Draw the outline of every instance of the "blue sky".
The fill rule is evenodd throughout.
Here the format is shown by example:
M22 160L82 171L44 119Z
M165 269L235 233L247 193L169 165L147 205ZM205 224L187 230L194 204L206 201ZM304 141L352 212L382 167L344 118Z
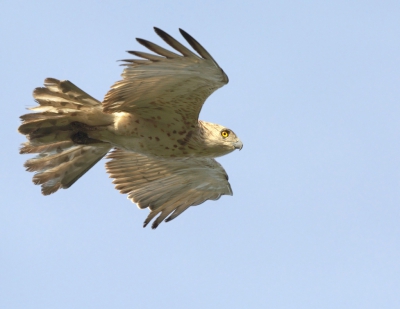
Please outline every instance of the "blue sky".
M96 1L15 1L2 0L0 13L2 108L1 152L0 263L0 308L352 308L400 308L400 145L400 74L400 3L396 1ZM165 46L153 31L152 26L159 27L183 42L177 28L183 28L205 46L230 78L230 83L212 95L202 110L201 119L222 124L233 129L244 143L244 149L219 159L228 173L234 194L190 209L174 221L160 225L157 230L143 229L142 223L147 215L114 189L101 161L71 188L45 198L31 181L32 174L24 171L23 162L31 156L17 154L24 137L18 134L19 116L34 103L31 92L47 77L69 80L100 100L123 71L116 60L129 57L125 50L145 50L134 39L140 37Z

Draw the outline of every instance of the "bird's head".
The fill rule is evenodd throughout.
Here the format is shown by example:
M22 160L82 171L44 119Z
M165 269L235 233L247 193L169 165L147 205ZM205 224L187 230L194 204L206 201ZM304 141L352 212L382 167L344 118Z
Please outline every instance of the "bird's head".
M243 147L243 143L232 130L223 126L216 124L205 122L202 121L202 134L201 134L206 145L213 153L215 157L222 156L231 152L237 149L241 150Z

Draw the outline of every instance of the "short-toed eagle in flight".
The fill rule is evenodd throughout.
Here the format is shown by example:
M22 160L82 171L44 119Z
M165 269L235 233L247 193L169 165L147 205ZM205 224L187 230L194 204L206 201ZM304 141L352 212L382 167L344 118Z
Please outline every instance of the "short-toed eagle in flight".
M217 200L222 195L233 195L225 170L214 158L242 148L243 144L233 131L223 126L199 120L199 114L205 101L214 91L228 83L228 77L206 50L186 32L180 29L181 33L198 55L161 30L155 27L155 32L179 54L170 51L143 39L136 40L156 54L134 51L128 52L142 59L125 60L122 79L114 84L101 103L67 80L62 81L52 78L45 79L43 88L35 88L33 95L39 106L31 108L32 113L21 116L23 122L18 131L29 139L21 148L21 153L37 153L38 155L25 163L26 170L35 172L33 183L42 185L42 193L47 196L61 188L68 188L108 153L107 171L119 191L126 194L140 208L150 208L150 213L144 223L145 227L155 216L160 215L152 222L152 228L156 228L163 220L169 221L175 218L189 207L201 204L207 200Z

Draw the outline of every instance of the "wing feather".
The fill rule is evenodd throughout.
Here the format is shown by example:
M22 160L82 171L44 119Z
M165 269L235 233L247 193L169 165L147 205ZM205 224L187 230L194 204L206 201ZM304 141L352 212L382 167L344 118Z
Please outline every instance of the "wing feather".
M142 45L154 52L167 58L172 59L182 57L160 46L149 41L143 39L137 38L136 40Z
M181 29L182 35L200 55L200 57L166 33L155 27L156 33L167 43L182 55L177 54L146 40L137 39L139 43L153 51L157 55L136 51L128 52L143 59L126 60L125 69L122 75L123 79L115 83L106 95L103 104L103 110L108 113L121 112L133 113L137 117L147 119L158 118L160 122L170 122L174 117L189 127L197 124L199 114L205 101L213 92L227 83L228 79L226 75L207 51L195 40Z
M205 59L212 60L215 64L216 62L213 58L208 52L201 44L185 31L183 29L179 29L179 30L182 35L186 40L192 47L194 49Z
M171 36L162 30L156 27L154 27L156 33L167 43L176 50L180 52L183 55L187 57L199 58L199 57Z
M155 55L144 52L134 51L128 51L128 53L132 54L139 57L147 59L153 61L161 61L165 59L166 58ZM126 61L128 60L124 60L122 61Z
M144 224L146 226L156 215L161 214L153 223L152 228L156 228L160 222L168 217L168 221L172 220L189 207L198 205L207 200L217 200L222 195L232 195L232 191L225 171L219 163L213 159L207 158L164 159L149 157L136 153L129 152L117 149L107 156L112 160L106 163L106 169L120 193L127 193L129 198L142 209L147 207L151 211Z

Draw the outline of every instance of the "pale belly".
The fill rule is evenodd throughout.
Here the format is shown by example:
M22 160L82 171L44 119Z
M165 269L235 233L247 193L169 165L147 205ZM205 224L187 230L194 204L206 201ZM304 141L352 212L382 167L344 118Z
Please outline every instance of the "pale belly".
M193 139L197 140L194 135L197 128L191 131L186 129L180 124L176 125L175 123L167 124L161 123L155 120L146 120L135 118L134 115L126 113L116 113L114 124L103 130L92 132L88 135L93 138L109 142L115 146L122 149L147 155L162 157L202 157L202 151L193 146Z

